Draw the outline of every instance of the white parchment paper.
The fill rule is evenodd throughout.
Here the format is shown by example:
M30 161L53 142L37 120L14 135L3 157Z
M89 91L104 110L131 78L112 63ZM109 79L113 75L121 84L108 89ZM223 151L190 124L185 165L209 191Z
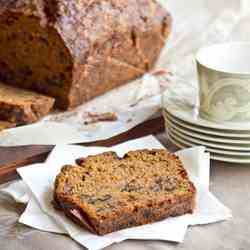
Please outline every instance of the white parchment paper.
M76 158L112 150L116 152L119 156L123 156L127 151L146 148L164 148L153 136L142 138L124 143L111 148L70 146L56 146L44 164L37 164L18 169L18 171L24 182L17 182L14 187L13 184L3 190L5 193L10 195L18 200L23 196L23 192L20 193L18 186L22 189L26 189L29 195L29 200L28 205L25 211L20 218L19 222L44 231L67 234L75 241L91 250L98 250L114 243L123 241L127 239L156 240L161 240L178 242L182 242L189 225L205 224L212 223L231 218L231 211L215 198L215 196L209 192L209 175L210 163L209 154L205 152L205 147L199 147L183 150L176 153L183 163L196 187L198 192L197 199L197 205L194 214L165 219L163 221L151 224L123 230L103 236L97 236L77 226L68 219L61 213L55 210L51 204L54 182L56 176L60 171L61 167L66 164L72 164ZM24 198L21 198L22 203Z
M209 11L209 0L205 5L203 1L193 0L192 5L186 4L184 9L183 1L169 0L158 0L172 13L174 20L173 31L163 51L154 71L160 69L164 69L172 73L160 76L156 76L151 73L147 74L142 78L120 88L116 89L81 106L70 112L65 112L55 113L48 116L42 121L32 125L6 130L0 134L0 146L8 146L34 144L63 144L87 142L106 139L124 132L149 119L158 113L161 106L160 95L169 85L181 81L185 84L190 85L197 86L194 59L194 53L202 46L216 42L232 40L238 39L249 40L248 23L245 19L246 11L245 7L240 10L240 2L228 0L227 8L217 13ZM114 112L118 115L118 120L113 122L101 122L87 126L83 124L87 118L87 112ZM218 0L218 11L220 5L222 1Z

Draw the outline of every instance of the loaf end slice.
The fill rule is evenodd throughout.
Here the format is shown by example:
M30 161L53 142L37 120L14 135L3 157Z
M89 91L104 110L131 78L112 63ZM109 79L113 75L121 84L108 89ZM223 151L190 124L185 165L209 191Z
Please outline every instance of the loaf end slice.
M49 113L52 108L54 104L54 99L31 91L27 91L19 88L17 88L0 83L0 119L5 121L19 125L23 125L32 123L37 121Z
M126 228L156 222L171 216L177 216L193 212L195 205L196 190L193 184L189 179L187 173L178 157L164 150L142 150L130 152L120 159L115 153L110 152L77 160L78 165L74 166L64 166L55 181L54 200L57 205L67 216L80 225L94 233L102 235Z

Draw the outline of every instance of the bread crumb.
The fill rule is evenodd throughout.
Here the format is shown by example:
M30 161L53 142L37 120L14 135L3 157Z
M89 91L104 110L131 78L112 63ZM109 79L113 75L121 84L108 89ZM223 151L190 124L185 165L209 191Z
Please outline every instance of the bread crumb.
M172 75L170 74L172 73L164 69L159 69L152 72L153 77L154 76L160 76L168 74Z
M83 123L86 125L93 124L95 123L105 121L103 122L113 121L117 121L118 119L117 115L113 112L97 113L88 112L88 117L91 118Z

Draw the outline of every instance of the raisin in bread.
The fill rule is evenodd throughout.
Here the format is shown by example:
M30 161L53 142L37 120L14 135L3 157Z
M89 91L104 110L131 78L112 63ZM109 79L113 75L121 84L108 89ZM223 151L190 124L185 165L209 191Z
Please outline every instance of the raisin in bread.
M0 120L7 121L13 123L17 125L22 125L32 123L37 121L44 116L47 115L52 108L54 103L54 99L40 94L34 93L34 92L17 88L0 83Z
M136 226L161 220L171 216L177 216L193 212L195 201L196 189L188 177L187 173L178 157L164 150L140 150L127 153L123 158L119 158L115 153L110 152L76 160L77 166L64 166L56 179L55 183L54 200L57 205L67 216L80 225L99 235L102 235L126 228Z
M29 88L56 98L56 103L58 107L65 109L78 105L113 88L123 84L140 76L146 71L152 68L157 59L170 31L171 23L171 18L167 11L154 0L67 0L0 0L0 80L24 88Z

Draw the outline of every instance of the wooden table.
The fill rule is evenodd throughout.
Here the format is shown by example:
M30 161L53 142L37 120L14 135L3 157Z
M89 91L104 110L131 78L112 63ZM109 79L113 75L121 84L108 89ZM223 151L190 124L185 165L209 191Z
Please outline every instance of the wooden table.
M51 145L30 145L32 146L6 147L0 147L0 184L12 180L17 179L18 175L15 168L34 163L43 162L54 147ZM151 134L156 134L162 132L164 129L164 122L162 117L147 121L124 133L117 136L113 137L108 140L95 142L91 143L85 143L79 144L86 146L110 146L121 143L125 141L145 136Z

